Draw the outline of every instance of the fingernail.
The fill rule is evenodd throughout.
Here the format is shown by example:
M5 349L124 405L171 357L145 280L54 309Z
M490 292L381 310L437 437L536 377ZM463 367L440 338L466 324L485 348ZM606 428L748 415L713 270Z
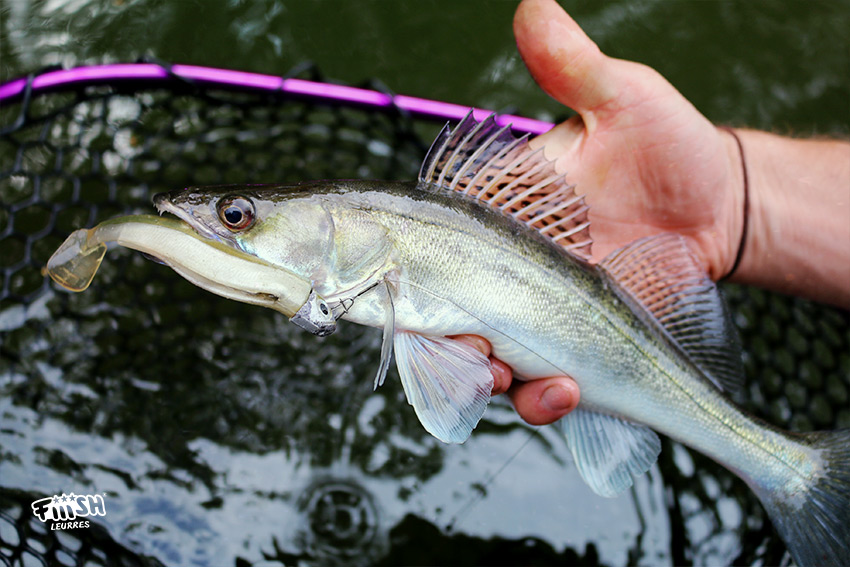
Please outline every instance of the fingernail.
M554 412L562 412L572 407L572 395L569 389L558 385L553 385L544 390L540 400L541 404L546 410Z

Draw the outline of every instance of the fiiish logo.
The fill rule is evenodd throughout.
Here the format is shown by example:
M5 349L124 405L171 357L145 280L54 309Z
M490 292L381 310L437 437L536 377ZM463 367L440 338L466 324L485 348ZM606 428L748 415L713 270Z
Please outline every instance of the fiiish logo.
M31 505L34 514L41 522L52 522L50 530L58 530L90 527L88 521L73 521L80 517L101 516L106 516L105 502L104 498L107 494L99 495L79 495L62 493L62 495L56 495L35 501Z

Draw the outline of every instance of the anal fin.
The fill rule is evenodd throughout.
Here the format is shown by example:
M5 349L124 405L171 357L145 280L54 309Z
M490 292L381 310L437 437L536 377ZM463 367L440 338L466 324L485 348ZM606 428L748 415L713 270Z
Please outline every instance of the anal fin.
M414 332L400 331L394 335L395 356L402 384L409 404L413 406L420 421L427 431L445 443L462 443L467 439L480 420L490 400L493 386L493 379L488 358L470 345L444 337L427 337Z

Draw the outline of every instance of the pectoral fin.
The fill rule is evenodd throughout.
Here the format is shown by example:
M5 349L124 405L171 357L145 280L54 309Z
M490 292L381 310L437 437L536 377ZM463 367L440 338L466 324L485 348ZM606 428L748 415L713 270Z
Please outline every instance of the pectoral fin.
M646 426L635 424L616 417L579 408L562 418L557 424L565 435L578 470L585 482L598 494L605 497L614 497L633 485L633 478L646 472L657 459L661 449L660 441L655 433Z
M493 379L488 358L469 345L443 337L428 337L415 333L403 331L395 333L394 342L395 355L403 387L409 404L413 406L420 421L427 431L445 443L461 443L466 440L481 418L489 402L493 386Z
M393 300L393 293L391 285L388 280L385 279L382 284L385 289L386 295L384 299L386 317L383 331L381 353L379 368L374 381L373 390L375 390L384 383L389 365L392 357L393 347L393 339L395 324L395 312Z

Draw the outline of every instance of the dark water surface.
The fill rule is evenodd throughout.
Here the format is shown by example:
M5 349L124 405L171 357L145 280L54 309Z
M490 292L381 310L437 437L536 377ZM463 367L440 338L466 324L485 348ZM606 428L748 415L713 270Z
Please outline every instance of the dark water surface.
M777 564L785 551L747 487L709 459L666 441L659 464L619 499L599 499L582 483L557 433L523 425L505 403L495 403L467 444L447 448L424 432L406 402L394 371L376 394L371 387L380 349L380 332L345 324L325 340L306 334L275 313L213 297L133 252L112 250L90 290L72 296L46 283L38 270L68 232L124 212L150 212L150 194L194 183L284 181L333 177L413 178L434 127L398 117L225 95L150 90L95 98L70 106L73 97L54 94L33 111L32 125L0 139L0 262L4 277L0 305L0 563L206 565L589 564ZM360 2L0 0L0 81L51 65L135 60L142 57L278 74L312 60L325 76L353 85L377 78L395 92L554 119L567 112L537 90L516 53L510 27L514 2ZM798 134L850 135L850 5L846 2L661 2L569 2L563 4L607 53L655 66L712 120ZM850 426L850 328L845 312L729 285L727 291L746 351L747 389L738 398L746 408L778 425L800 431ZM68 493L105 494L106 516L91 518L93 527L52 532L34 518L29 503L42 497ZM0 128L12 123L20 108L0 109Z

